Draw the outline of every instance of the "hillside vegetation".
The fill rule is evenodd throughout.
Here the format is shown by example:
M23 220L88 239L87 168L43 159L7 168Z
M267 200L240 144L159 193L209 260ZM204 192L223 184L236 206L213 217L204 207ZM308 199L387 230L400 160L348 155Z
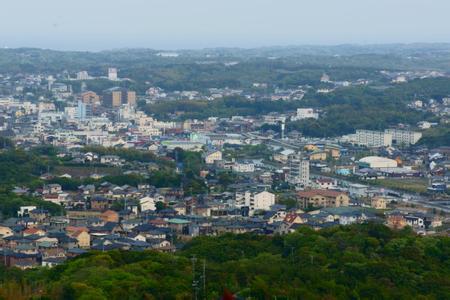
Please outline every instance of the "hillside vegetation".
M33 297L47 299L191 299L193 293L192 280L197 282L197 294L199 299L218 299L226 291L248 299L447 299L450 294L450 237L420 237L408 230L395 232L382 225L366 224L332 228L319 231L303 228L292 234L271 237L248 234L197 238L185 245L183 249L175 254L165 254L148 251L142 252L94 252L84 255L52 269L40 269L24 271L12 270L2 270L0 277L0 297L7 299L28 299ZM206 279L203 283L203 261L205 265ZM196 263L194 274L192 260L195 255Z

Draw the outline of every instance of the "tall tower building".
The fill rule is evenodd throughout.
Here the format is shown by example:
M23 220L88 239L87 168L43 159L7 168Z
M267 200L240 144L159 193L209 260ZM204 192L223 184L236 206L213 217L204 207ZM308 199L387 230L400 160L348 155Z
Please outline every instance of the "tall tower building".
M135 106L136 104L136 92L134 91L130 91L124 88L116 87L104 91L103 100L104 105L108 107L119 107L123 104L127 104L131 106Z
M136 104L136 92L134 91L126 91L126 99L122 99L123 103L131 106L135 106Z
M103 98L103 102L105 106L114 108L115 107L120 107L122 103L122 91L119 89L108 89L104 94Z
M310 181L309 162L310 161L305 158L299 153L289 155L288 159L288 163L290 168L289 174L287 176L286 181L291 184L304 187L309 186Z
M76 117L79 121L83 121L92 116L92 108L90 104L87 104L83 102L80 100L77 105L76 112Z

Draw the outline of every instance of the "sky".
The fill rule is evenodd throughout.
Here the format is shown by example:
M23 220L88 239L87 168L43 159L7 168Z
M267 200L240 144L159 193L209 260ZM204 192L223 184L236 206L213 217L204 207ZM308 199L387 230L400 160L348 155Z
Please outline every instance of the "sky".
M450 0L231 0L0 0L0 47L35 47L62 50L83 50L93 51L122 48L191 49L217 47L238 47L249 48L265 46L302 45L365 44L431 42L450 42Z

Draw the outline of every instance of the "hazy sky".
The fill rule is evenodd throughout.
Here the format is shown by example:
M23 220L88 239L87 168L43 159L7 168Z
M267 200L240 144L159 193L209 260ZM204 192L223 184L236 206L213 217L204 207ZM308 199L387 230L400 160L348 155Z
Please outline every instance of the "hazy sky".
M450 0L232 0L0 0L0 46L17 47L37 47L57 49L90 50L143 47L162 49L217 47L252 47L278 45L370 43L450 42Z

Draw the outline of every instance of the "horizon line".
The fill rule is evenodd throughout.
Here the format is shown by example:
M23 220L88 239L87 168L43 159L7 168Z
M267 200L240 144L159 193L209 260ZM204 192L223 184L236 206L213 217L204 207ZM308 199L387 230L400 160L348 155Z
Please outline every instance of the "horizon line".
M6 46L2 46L0 50L42 50L60 52L85 52L94 53L118 51L137 50L141 50L173 52L180 51L180 52L187 51L194 51L217 50L221 49L224 50L251 50L277 48L300 48L305 47L328 48L348 46L351 47L361 47L392 46L450 46L450 42L390 42L388 43L345 43L327 44L309 43L301 44L291 44L283 45L277 44L251 47L239 46L221 46L197 48L174 48L170 49L145 47L130 47L110 48L106 48L99 50L91 50L61 49L41 47L27 46L12 47Z

